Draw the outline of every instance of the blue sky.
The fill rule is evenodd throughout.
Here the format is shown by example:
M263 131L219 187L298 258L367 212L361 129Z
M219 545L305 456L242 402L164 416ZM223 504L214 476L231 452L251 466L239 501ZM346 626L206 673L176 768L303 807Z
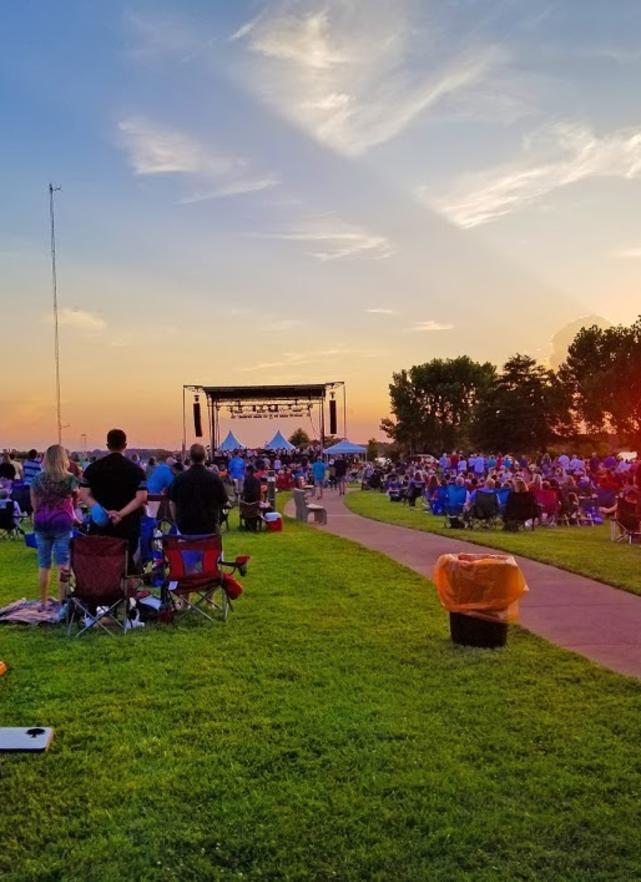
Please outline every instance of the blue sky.
M547 359L552 335L567 322L592 313L618 323L636 318L641 257L641 108L637 91L641 72L641 5L635 2L440 0L281 2L62 2L6 4L1 13L3 39L0 90L3 197L0 207L2 289L13 319L1 357L25 365L2 395L6 444L48 443L53 433L47 194L49 180L63 187L57 198L63 345L63 404L70 447L85 433L97 445L111 423L126 425L135 443L176 443L180 437L180 387L183 382L242 383L346 379L349 391L350 435L371 437L387 407L386 387L393 371L432 357L460 354L500 362L517 350Z

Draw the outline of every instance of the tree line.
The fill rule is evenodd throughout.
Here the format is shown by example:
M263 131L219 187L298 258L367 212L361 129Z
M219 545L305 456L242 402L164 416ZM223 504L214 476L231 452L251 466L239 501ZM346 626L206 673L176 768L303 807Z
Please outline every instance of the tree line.
M479 363L464 355L449 359L437 358L394 374L389 388L392 418L382 418L381 428L398 448L410 453L431 452L473 447L485 450L523 452L538 450L583 434L594 435L604 432L617 435L620 442L641 450L641 316L630 326L619 325L604 329L595 325L581 329L570 344L566 359L555 372L527 355L515 354L499 369L489 362Z

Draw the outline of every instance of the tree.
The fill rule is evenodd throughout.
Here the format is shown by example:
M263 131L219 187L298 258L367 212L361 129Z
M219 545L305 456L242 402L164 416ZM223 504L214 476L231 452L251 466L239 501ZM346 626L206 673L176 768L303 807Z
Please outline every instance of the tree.
M385 418L381 422L381 429L400 446L413 452L449 450L465 441L474 409L495 376L495 367L487 362L482 364L471 360L467 355L451 359L434 359L429 362L395 373L389 387L393 420Z
M305 429L298 427L292 434L288 441L296 447L304 447L310 445L310 439L308 435L304 430Z
M367 461L372 462L378 457L379 453L378 443L375 438L370 438L367 445L367 450L366 457Z
M569 347L567 359L559 370L559 376L571 392L574 414L592 431L606 430L614 431L637 449L641 448L641 316L629 327L620 325L603 329L595 325L580 330Z
M554 372L539 365L530 356L516 354L505 363L501 372L486 389L477 407L472 428L472 438L481 449L494 451L507 450L518 453L543 448L560 432L568 428L570 421L569 411L571 400L567 389Z

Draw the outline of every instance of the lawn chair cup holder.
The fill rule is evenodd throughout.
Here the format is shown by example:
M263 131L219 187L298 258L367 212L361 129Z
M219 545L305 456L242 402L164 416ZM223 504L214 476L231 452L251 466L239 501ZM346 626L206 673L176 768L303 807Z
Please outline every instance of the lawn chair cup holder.
M450 631L453 642L460 645L493 648L505 645L507 637L507 623L518 621L518 606L520 598L528 589L521 571L513 556L504 555L475 554L442 554L435 564L433 577L442 607L450 614Z

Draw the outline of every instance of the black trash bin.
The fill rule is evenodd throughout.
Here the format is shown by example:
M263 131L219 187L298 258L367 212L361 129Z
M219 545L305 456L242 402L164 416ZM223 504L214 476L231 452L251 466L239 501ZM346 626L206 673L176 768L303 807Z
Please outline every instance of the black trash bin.
M496 648L505 646L507 638L507 623L490 621L462 613L449 612L451 639L455 644L485 648Z

